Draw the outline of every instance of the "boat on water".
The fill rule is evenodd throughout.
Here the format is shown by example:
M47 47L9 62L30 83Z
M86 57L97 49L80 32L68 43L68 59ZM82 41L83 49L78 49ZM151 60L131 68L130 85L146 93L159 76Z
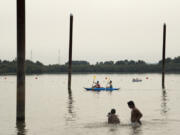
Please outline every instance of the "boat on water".
M108 91L119 90L119 88L106 88L100 87L102 88L83 88L89 91Z
M138 78L134 78L133 77L132 82L142 82L142 80Z

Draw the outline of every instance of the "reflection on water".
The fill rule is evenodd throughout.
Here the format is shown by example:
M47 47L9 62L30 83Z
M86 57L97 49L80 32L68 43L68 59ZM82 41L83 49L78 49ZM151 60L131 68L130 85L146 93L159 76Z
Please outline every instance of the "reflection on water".
M14 111L16 106L15 102L16 96L16 92L13 90L16 85L16 76L8 77L12 79L0 80L0 107L1 105L0 114L1 123L0 130L0 135L78 135L151 135L175 135L180 133L179 127L180 121L179 117L180 113L179 103L180 101L180 90L179 92L180 85L179 81L170 81L173 80L180 80L180 75L167 75L167 79L170 78L167 82L168 90L164 91L160 88L161 75L157 74L138 74L138 77L145 78L147 75L150 79L144 79L142 83L135 84L130 81L136 75L111 74L114 86L121 86L121 90L110 92L105 91L99 92L87 91L82 88L89 85L88 79L93 77L92 75L85 74L87 75L74 75L75 79L72 84L72 92L68 96L67 83L58 83L67 79L66 75L43 75L36 81L33 76L27 76L27 108L26 123L14 123L15 119L15 115ZM129 120L130 111L126 103L130 99L134 100L143 112L144 116L142 120L142 126L135 129L130 125ZM111 108L117 108L121 123L115 126L108 125L106 116L107 112ZM103 81L105 75L99 74L98 79ZM8 83L13 79L13 83Z
M17 135L26 135L26 131L25 126L26 128L25 122L18 122L16 123Z
M105 132L107 128L108 130L108 135L120 135L124 133L125 131L126 135L143 135L143 125L139 126L132 126L132 124L128 123L113 124L109 124L106 122L97 122L95 123L88 123L83 126L83 128L88 129L92 130L91 131L95 129L103 131L104 130Z
M161 109L161 113L162 115L166 115L168 111L168 109L167 102L168 102L167 98L167 94L166 90L163 90L162 92L162 96Z
M137 127L132 127L131 131L129 135L141 135L143 133L141 127L141 126Z
M74 104L73 106L74 100L73 99L72 92L68 94L68 99L67 106L69 115L68 116L66 119L68 121L74 121L76 115L74 111Z
M68 98L68 112L71 114L73 114L73 100L72 93L69 93Z

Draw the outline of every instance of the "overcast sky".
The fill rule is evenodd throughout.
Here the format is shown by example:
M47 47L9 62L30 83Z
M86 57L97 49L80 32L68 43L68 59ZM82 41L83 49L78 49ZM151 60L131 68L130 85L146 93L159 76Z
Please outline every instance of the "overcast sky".
M31 59L31 49L32 51L32 57L33 61L39 60L45 64L54 64L58 63L58 50L60 50L60 63L62 64L68 60L69 30L69 16L72 12L74 16L73 57L73 60L86 60L92 63L99 61L113 60L114 61L128 59L138 60L139 59L144 60L147 62L154 63L161 59L162 49L163 23L166 22L167 26L167 46L166 57L172 57L180 56L180 0L26 0L26 59ZM16 56L16 0L0 0L0 60L13 60Z

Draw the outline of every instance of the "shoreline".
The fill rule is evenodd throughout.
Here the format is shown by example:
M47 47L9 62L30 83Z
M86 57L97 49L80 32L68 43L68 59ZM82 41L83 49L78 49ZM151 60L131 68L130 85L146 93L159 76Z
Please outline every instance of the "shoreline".
M141 72L143 73L133 72L134 73L130 72L122 73L123 72L119 73L121 72L105 72L107 73L103 72L90 72L92 73L86 72L74 72L76 73L72 73L72 75L81 74L93 74L91 75L98 74L133 74L131 75L136 74L162 74L159 72ZM66 73L38 73L40 74L36 73L30 74L25 74L29 76L30 75L56 75L54 74L59 75L59 74L62 75L66 75L64 74L68 75L67 71ZM15 76L16 76L16 73L7 73L3 74L0 74L0 76L12 76L10 75ZM169 75L170 74L174 74L172 75L176 74L179 75L180 73L180 72L167 72L169 73L165 73Z

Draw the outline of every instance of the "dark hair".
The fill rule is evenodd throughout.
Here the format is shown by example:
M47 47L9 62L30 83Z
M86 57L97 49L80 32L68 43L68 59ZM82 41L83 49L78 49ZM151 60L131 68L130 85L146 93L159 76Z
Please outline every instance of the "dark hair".
M134 102L133 101L129 101L127 104L130 106L135 106Z
M115 109L111 109L111 114L115 114L116 112L116 110Z

